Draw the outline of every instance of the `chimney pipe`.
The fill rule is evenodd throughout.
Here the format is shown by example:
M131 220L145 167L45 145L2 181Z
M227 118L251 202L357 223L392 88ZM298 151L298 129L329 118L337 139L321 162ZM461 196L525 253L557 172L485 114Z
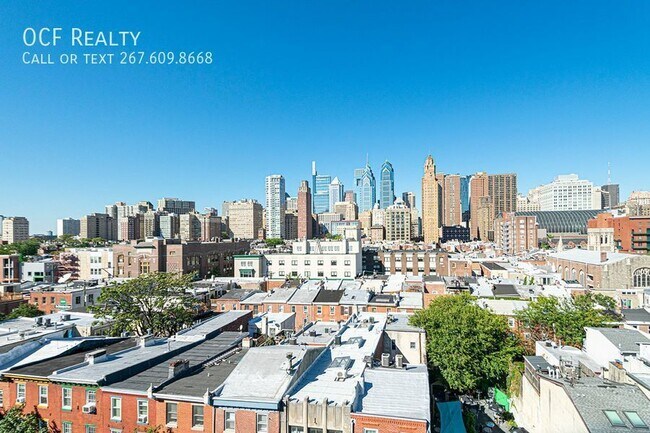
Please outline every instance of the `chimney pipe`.
M600 254L600 262L603 263L607 261L608 257L607 252L605 251L601 251Z

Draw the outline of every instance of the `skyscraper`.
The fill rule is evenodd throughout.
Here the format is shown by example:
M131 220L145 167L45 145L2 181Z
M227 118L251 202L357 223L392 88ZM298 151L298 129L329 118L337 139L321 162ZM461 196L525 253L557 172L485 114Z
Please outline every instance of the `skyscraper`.
M602 192L602 209L609 209L614 207L618 205L620 201L619 190L619 185L610 183L602 186L601 188Z
M359 212L364 212L372 209L376 201L376 184L374 175L368 161L363 169L355 169L354 173L356 194L359 208Z
M379 194L380 206L383 210L387 208L393 204L395 200L394 189L394 170L392 164L386 160L382 165L380 173L380 190Z
M57 236L68 235L77 236L80 232L80 220L71 218L66 218L62 219L57 219Z
M444 187L443 210L443 226L453 226L460 225L462 220L461 189L461 176L456 174L452 174L444 176Z
M487 233L480 233L479 226L479 220L484 220L486 217L486 210L484 208L489 201L488 182L488 175L483 172L479 172L471 177L470 182L470 230L471 238L474 239L481 238L487 240Z
M402 195L402 199L405 205L410 208L417 208L415 194L412 192L403 192Z
M316 162L312 160L312 201L313 213L321 213L328 212L330 203L329 196L329 187L332 180L330 175L318 175L316 167Z
M437 243L439 240L439 229L440 225L439 216L439 186L436 177L436 168L434 160L430 154L426 160L424 166L424 174L422 178L422 230L425 243Z
M285 201L285 180L283 176L279 175L271 175L266 177L266 218L267 238L282 238L284 235L285 213L286 206Z
M469 226L470 214L469 191L469 186L470 176L460 176L460 193L461 207L462 217L461 219L467 228Z
M161 212L165 212L179 214L184 214L195 211L195 201L189 201L181 200L177 198L163 198L158 200L157 206L157 210Z
M500 215L505 212L516 212L517 194L517 176L514 172L507 174L492 174L488 176L488 195L491 197L493 204L494 215Z
M602 201L600 190L594 187L593 183L584 179L580 179L577 174L558 175L552 182L539 187L540 211L573 210L586 210L601 209Z
M343 201L343 192L344 186L339 180L336 176L332 181L329 186L329 212L334 212L334 207L337 202Z
M312 205L311 200L312 196L308 181L303 180L298 190L298 218L297 237L300 239L311 239L313 236L313 228Z

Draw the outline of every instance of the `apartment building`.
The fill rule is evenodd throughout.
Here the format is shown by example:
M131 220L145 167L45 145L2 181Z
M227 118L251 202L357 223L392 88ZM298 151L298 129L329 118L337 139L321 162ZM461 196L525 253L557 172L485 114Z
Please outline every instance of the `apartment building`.
M496 246L505 254L510 255L521 255L538 247L538 226L535 216L519 216L512 212L504 212L496 218L494 224Z
M223 217L228 219L228 227L231 237L235 239L256 239L259 231L263 226L263 210L261 204L254 200L239 200L241 201L224 202L223 207Z
M19 283L21 278L20 267L20 256L17 254L10 254L8 255L0 255L0 284L13 283Z
M2 241L10 244L27 240L29 239L29 221L24 217L6 217L2 219Z

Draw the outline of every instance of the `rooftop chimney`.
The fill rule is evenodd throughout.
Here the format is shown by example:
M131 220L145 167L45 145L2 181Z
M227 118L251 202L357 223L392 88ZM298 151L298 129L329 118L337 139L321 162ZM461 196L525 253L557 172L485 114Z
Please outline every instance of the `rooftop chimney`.
M138 345L142 348L152 345L154 342L154 337L151 335L145 335L138 338Z
M603 263L607 261L608 257L608 256L606 251L600 251L600 262Z
M403 364L403 355L399 354L398 353L395 357L395 367L399 369L402 369L404 365Z
M93 351L85 355L85 360L89 365L93 365L106 359L106 349L99 349L94 351Z
M389 367L390 365L390 354L386 353L383 353L381 357L381 366L384 367Z
M175 360L169 364L168 375L168 379L172 379L181 373L189 368L189 360L185 359L186 360Z

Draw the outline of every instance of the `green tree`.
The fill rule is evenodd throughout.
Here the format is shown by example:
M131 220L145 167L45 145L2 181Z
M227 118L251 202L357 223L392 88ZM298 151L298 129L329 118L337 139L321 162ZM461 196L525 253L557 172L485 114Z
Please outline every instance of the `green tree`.
M0 254L19 254L22 256L32 256L37 254L41 244L40 240L34 238L23 241L12 243L13 244L0 245Z
M16 308L11 311L6 317L8 319L14 319L20 317L36 317L40 316L45 313L32 304L27 303L23 303Z
M282 239L278 238L269 238L265 240L265 244L270 247L282 245L284 245L284 241Z
M23 433L42 433L45 429L41 427L45 424L37 411L24 414L22 410L22 406L15 406L5 412L0 412L0 433L14 433L18 432Z
M141 336L150 333L156 336L171 336L187 325L191 324L199 308L199 303L191 294L193 275L184 275L172 273L152 273L143 275L121 283L114 283L103 289L96 305L90 309L100 318L112 318L112 333L117 334L124 332L131 332Z
M534 352L534 341L550 340L581 348L585 334L584 327L600 327L607 326L620 317L614 312L616 304L613 298L600 294L589 293L571 298L561 299L554 297L541 297L530 303L526 309L517 312L517 318L522 327L522 331L530 334L530 338L525 342L528 353Z
M475 300L467 294L460 295L446 295L435 298L425 310L418 311L410 320L413 325L424 328L427 336L427 354L434 372L440 375L452 390L464 392L480 389L484 390L491 386L504 384L508 373L511 361L521 353L517 337L510 332L506 318L495 314L476 305Z

